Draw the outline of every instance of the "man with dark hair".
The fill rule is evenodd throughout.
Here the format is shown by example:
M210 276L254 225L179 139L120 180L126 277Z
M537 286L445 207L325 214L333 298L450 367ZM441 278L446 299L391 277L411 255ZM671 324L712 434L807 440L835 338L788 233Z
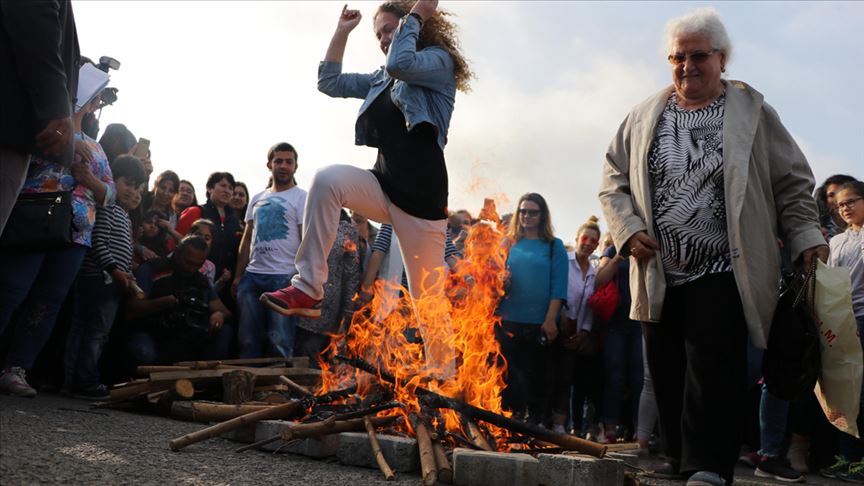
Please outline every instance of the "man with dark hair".
M71 6L68 0L46 0L42 1L0 1L0 110L0 234L2 232L25 178L31 154L37 151L45 158L51 158L69 165L72 161L72 139L74 132L71 103L76 95L80 54L75 24Z
M206 259L208 252L207 242L202 236L191 235L184 238L171 256L147 261L134 273L144 297L128 301L127 313L132 322L132 333L128 344L130 356L135 365L162 364L183 360L222 359L229 356L234 333L230 322L231 314L219 298L210 282L198 271Z
M270 187L252 197L247 207L245 218L246 224L240 246L232 292L236 297L239 314L238 340L240 358L250 358L268 356L292 356L295 340L296 318L283 316L259 302L259 296L264 292L270 292L287 286L296 271L294 264L296 253L300 243L302 221L307 192L297 186L294 176L297 169L297 153L292 145L284 142L275 145L268 150L267 167L271 174L272 183Z

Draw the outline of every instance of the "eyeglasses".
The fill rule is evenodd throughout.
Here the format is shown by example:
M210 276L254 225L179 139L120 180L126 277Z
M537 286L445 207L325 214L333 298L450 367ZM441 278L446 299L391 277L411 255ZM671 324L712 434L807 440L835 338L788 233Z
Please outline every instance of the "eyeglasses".
M847 200L840 202L837 203L838 208L841 209L850 209L854 206L857 201L864 199L864 198L860 197L856 197L856 198L847 199Z
M678 53L670 54L667 58L672 65L678 65L688 60L693 63L700 64L704 62L713 54L720 51L718 48L705 51L701 50L691 52L690 54Z
M523 208L518 210L518 212L521 216L536 217L540 215L541 211L542 210L536 209L525 209Z

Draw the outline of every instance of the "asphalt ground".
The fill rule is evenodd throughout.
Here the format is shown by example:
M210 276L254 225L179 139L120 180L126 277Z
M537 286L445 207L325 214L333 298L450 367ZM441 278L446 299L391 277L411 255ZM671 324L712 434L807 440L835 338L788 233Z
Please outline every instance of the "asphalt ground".
M416 485L420 483L419 475L398 474L395 481L385 481L378 470L341 466L335 459L320 461L294 455L250 451L238 454L233 451L241 444L219 438L192 445L179 452L171 452L167 446L170 440L201 428L200 424L179 421L163 417L115 410L92 409L83 401L42 393L35 400L0 395L0 485L60 484L257 485ZM787 484L755 477L752 469L741 467L736 472L736 485L760 485ZM639 475L640 484L655 486L683 485L683 481L666 481L646 478ZM825 479L811 473L807 478L809 484L828 485L850 484ZM627 461L638 467L650 468L656 457Z

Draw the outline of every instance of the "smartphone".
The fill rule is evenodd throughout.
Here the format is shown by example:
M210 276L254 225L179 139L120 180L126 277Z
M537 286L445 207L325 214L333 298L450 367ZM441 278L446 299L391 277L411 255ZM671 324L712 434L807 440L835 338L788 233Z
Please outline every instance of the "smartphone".
M132 155L133 155L139 158L146 158L150 151L150 141L145 138L140 138L138 142Z

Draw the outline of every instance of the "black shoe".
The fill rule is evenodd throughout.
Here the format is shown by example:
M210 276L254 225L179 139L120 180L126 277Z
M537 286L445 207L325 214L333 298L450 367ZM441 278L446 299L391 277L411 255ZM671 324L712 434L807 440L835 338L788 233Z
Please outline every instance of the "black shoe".
M755 475L759 477L773 478L780 481L789 482L805 482L804 476L792 468L789 460L785 458L766 457L756 466Z
M678 471L678 467L670 462L663 462L652 468L649 468L647 473L645 474L648 478L671 480L682 480L686 478Z
M98 401L110 400L110 392L104 384L97 384L95 385L91 385L70 387L68 391L72 397L85 400Z

